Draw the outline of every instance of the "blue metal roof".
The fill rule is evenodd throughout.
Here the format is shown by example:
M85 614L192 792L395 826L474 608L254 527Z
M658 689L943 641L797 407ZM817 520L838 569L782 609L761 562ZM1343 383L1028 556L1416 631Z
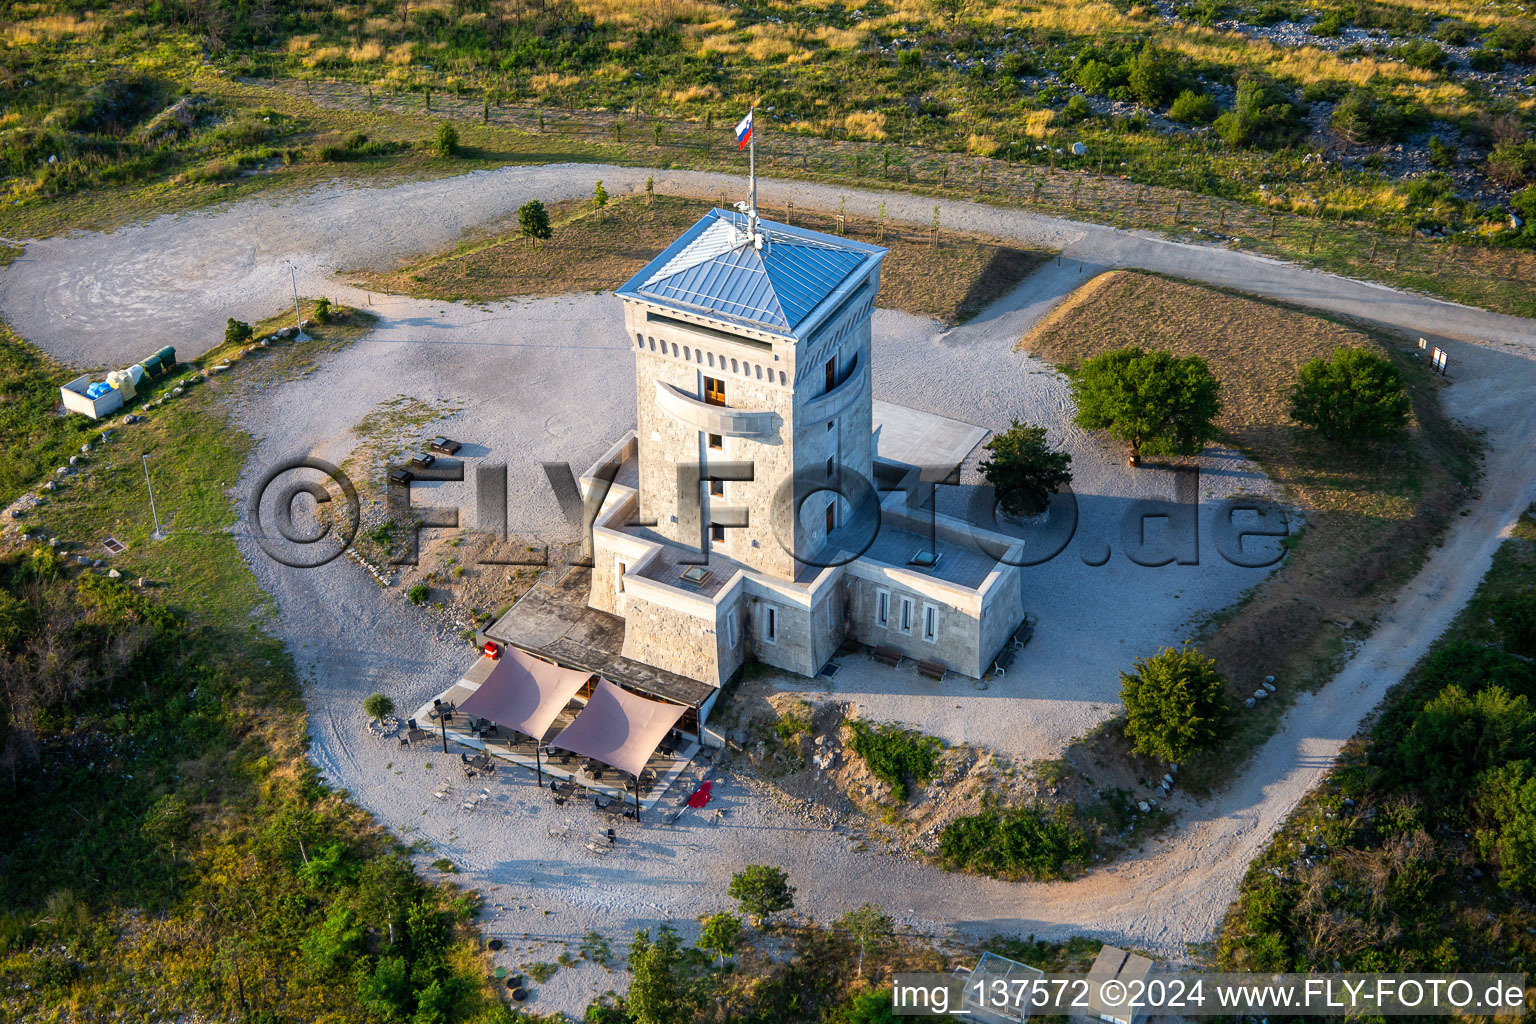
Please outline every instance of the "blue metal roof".
M792 337L812 313L855 274L883 257L883 248L768 221L758 221L763 242L759 248L747 235L745 215L716 207L617 291L622 295L640 297L690 311Z

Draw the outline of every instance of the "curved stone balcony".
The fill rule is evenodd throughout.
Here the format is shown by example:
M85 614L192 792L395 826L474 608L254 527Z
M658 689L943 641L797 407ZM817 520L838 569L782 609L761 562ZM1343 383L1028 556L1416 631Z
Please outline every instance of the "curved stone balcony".
M808 421L817 422L829 420L849 407L858 398L869 382L869 368L866 360L859 359L843 381L829 391L805 404L798 416Z
M770 437L777 431L778 414L771 411L753 411L709 404L684 392L672 385L656 381L656 402L658 407L680 423L697 431L737 437Z

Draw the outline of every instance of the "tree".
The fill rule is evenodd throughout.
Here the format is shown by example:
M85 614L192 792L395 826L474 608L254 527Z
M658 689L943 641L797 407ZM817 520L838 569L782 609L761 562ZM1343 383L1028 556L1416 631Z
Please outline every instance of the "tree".
M394 712L394 705L391 698L380 692L375 692L366 697L362 704L363 709L368 716L376 721L380 721Z
M357 908L364 921L387 932L389 943L393 946L396 936L396 926L400 923L405 906L415 886L414 876L409 865L396 856L377 856L368 860L361 871L358 883Z
M400 956L386 956L379 959L376 965L371 965L367 959L359 959L354 967L353 978L360 1004L372 1014L390 1021L404 1021L411 1007L413 990L406 961Z
M459 151L459 138L456 129L451 123L443 122L437 127L434 145L434 151L438 157L448 158L456 156Z
M1530 760L1520 760L1496 767L1485 773L1478 782L1475 808L1485 827L1476 831L1477 844L1483 856L1499 866L1499 883L1507 888L1527 892L1536 891L1536 774Z
M1340 348L1335 350L1330 360L1312 359L1299 369L1297 385L1292 394L1292 416L1299 422L1316 430L1329 440L1342 441L1382 438L1403 430L1407 425L1411 404L1400 374L1389 359L1364 349Z
M1503 763L1536 755L1536 716L1524 695L1513 696L1501 686L1491 686L1471 695L1460 686L1451 685L1425 704L1397 745L1403 779L1411 779L1430 797L1446 802L1462 800L1479 773Z
M141 833L146 840L171 858L173 865L177 860L178 850L186 844L191 834L191 815L186 803L176 794L166 794L157 800L148 810L141 825Z
M332 318L333 313L331 303L327 297L322 296L316 300L313 310L314 319L319 323L324 324L329 323Z
M1131 446L1131 465L1138 465L1143 454L1196 455L1218 433L1213 421L1221 409L1220 386L1203 359L1197 356L1176 358L1168 351L1148 352L1133 346L1091 358L1071 374L1071 391L1078 408L1075 424L1085 429L1103 429Z
M862 978L862 967L868 949L872 946L878 946L893 934L893 921L879 906L867 903L857 909L846 914L839 920L838 926L845 930L859 946L859 956L857 964L857 976Z
M992 456L980 464L980 472L993 487L1005 512L1015 515L1036 515L1044 511L1051 497L1071 481L1071 454L1051 449L1047 442L1045 428L1014 421L1008 430L996 435L983 446Z
M655 188L653 176L648 175L644 188L646 199L646 205L653 205L655 193ZM657 128L659 133L660 126L658 122Z
M755 925L760 927L764 919L775 913L794 908L793 894L796 890L788 884L786 873L780 868L762 865L750 865L732 877L727 894L737 901L742 911L753 918Z
M1170 647L1151 657L1137 660L1132 673L1121 673L1121 698L1127 713L1125 736L1133 741L1135 751L1173 763L1185 761L1192 754L1214 743L1227 710L1223 699L1225 680L1215 668L1215 661L1186 646L1183 650Z
M1185 89L1175 99L1170 107L1169 116L1174 120L1191 124L1209 124L1218 116L1218 107L1215 99L1206 93L1198 93L1191 89Z
M592 201L595 208L600 211L607 205L609 199L609 195L603 184L602 180L598 179L595 184Z
M734 955L739 943L741 924L740 919L734 915L721 912L703 919L698 946L703 950L717 954L721 967L727 957Z
M1161 108L1176 91L1179 85L1180 75L1177 60L1173 55L1158 48L1148 41L1131 61L1128 78L1128 84L1137 101L1149 107Z
M628 1016L636 1024L686 1024L692 1020L697 1001L696 991L689 976L687 957L677 932L667 925L661 925L653 943L647 930L638 931L630 950L628 961L631 974L631 982L626 1001Z
M226 345L239 345L249 340L253 335L253 329L250 324L230 317L226 324L224 339Z
M548 212L541 200L533 199L519 206L518 218L521 234L534 240L535 246L539 240L546 240L553 236Z

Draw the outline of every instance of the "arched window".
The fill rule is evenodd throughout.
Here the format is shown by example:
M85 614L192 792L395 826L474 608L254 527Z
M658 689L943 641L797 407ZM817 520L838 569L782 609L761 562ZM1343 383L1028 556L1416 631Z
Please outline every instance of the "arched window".
M679 354L679 349L677 343L672 343L671 348L672 353L673 357L677 357Z
M692 354L690 349L686 344L683 348L683 357L685 361L692 361Z
M730 362L731 366L731 372L735 373L739 372L738 367L738 360L732 358Z
M781 387L787 384L787 377L785 371L781 370L778 374L779 378L779 383Z
M714 353L708 353L707 356L708 366L714 367L715 363Z

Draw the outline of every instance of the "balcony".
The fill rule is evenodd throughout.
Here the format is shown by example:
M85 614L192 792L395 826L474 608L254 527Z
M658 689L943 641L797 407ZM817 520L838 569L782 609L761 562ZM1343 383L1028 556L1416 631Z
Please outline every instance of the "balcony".
M696 431L747 438L764 438L773 436L778 428L778 414L771 411L754 411L735 409L696 398L665 382L656 381L656 405L678 422Z

